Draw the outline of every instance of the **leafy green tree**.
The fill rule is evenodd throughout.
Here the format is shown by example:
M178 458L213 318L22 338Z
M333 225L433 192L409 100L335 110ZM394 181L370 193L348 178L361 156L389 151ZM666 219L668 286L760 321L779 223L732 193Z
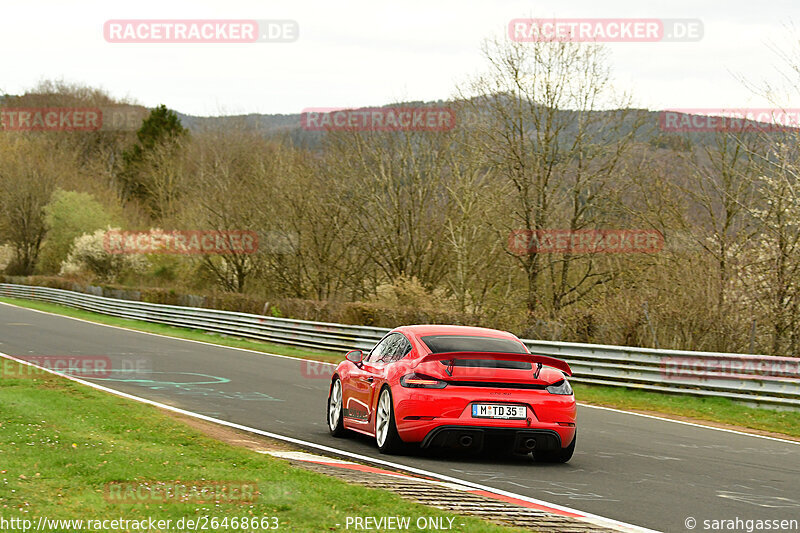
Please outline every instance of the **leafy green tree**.
M165 214L160 212L158 205L154 200L153 188L149 184L149 176L155 173L165 160L163 152L165 147L170 152L177 152L181 139L187 135L188 130L183 127L176 113L168 109L162 104L151 111L150 115L143 122L141 127L137 132L137 143L123 153L120 180L122 187L121 195L124 202L134 199L140 201L154 218L160 218Z
M96 200L91 194L57 189L53 194L51 200L45 207L45 222L47 230L47 238L43 246L38 266L38 270L44 273L57 273L69 254L75 239L85 233L90 233L114 223L112 217L101 203Z

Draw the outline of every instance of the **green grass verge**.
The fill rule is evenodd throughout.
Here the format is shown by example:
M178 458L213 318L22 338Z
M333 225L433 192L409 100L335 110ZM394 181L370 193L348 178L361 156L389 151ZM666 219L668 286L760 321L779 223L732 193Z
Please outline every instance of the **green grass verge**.
M574 384L578 401L622 409L647 411L733 425L743 428L760 430L800 437L800 411L777 411L770 409L752 408L736 402L719 398L704 398L685 395L676 395L632 389ZM112 317L53 304L1 297L0 301L31 308L137 330L265 352L332 362L342 360L342 355L209 334L199 331Z
M800 411L780 411L771 409L750 407L724 398L698 397L686 395L652 392L626 388L598 386L572 383L577 399L581 402L629 410L647 411L727 424L747 428L783 434L800 438Z
M53 519L170 519L174 525L182 518L215 517L277 517L280 531L343 531L348 516L408 516L414 522L419 517L451 517L456 531L471 532L513 531L475 518L457 516L405 500L389 492L350 484L328 476L289 466L287 462L217 441L149 406L104 393L47 373L19 379L18 363L3 360L5 373L0 378L0 404L3 410L0 425L0 514L3 519L22 518L36 521L43 516ZM117 482L177 481L191 484L194 480L247 482L258 485L257 498L251 503L119 503L106 484ZM47 530L71 531L77 527L60 527Z

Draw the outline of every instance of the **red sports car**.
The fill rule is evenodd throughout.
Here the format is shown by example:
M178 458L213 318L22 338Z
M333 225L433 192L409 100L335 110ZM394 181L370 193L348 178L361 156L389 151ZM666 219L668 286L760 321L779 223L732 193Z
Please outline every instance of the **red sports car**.
M532 453L537 461L567 462L573 454L576 437L576 400L566 377L572 374L567 362L550 357L532 354L517 337L507 332L475 327L428 325L398 327L391 331L366 355L358 350L348 352L333 374L328 397L327 420L331 434L338 437L345 435L349 430L375 437L381 453L398 453L406 444L417 443L422 447L449 447L477 451L489 444L500 445L515 453Z

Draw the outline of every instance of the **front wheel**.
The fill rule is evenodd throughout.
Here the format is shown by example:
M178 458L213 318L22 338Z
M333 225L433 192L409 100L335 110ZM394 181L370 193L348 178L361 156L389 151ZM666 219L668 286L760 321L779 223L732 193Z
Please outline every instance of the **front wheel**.
M546 452L534 452L534 456L537 462L556 463L565 463L569 461L573 455L575 448L577 437L577 430L571 443L568 447Z
M379 451L383 454L393 454L401 451L404 443L400 438L397 430L391 393L388 387L382 390L378 401L376 413L376 439Z
M346 430L343 425L343 402L342 385L340 380L337 376L333 381L328 399L327 412L327 420L330 433L335 437L342 437L346 435Z

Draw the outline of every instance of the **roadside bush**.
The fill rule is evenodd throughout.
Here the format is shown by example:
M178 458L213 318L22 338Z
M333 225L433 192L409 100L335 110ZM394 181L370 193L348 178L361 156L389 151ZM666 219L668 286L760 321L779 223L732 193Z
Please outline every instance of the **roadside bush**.
M394 307L370 302L347 302L325 301L298 299L280 299L274 303L283 316L298 319L380 327L396 327L401 325L430 323L447 324L475 325L481 322L476 316L456 312L429 310L405 306Z
M205 307L230 311L254 314L263 314L265 307L265 301L259 297L247 296L237 293L213 293L205 297Z
M93 274L103 281L114 281L127 271L142 272L148 267L149 263L143 256L136 254L109 253L104 246L106 230L98 230L93 233L82 235L75 240L70 253L62 264L60 271L61 275L79 274L83 272ZM119 228L109 228L109 231L119 231Z
M376 289L376 296L372 301L380 306L393 308L408 307L420 310L443 310L454 304L447 297L443 289L428 290L416 277L401 276L391 282L379 285Z
M37 286L52 288L67 290L72 290L78 292L85 292L85 285L78 283L68 278L52 276L22 276L2 275L0 279L4 283Z

